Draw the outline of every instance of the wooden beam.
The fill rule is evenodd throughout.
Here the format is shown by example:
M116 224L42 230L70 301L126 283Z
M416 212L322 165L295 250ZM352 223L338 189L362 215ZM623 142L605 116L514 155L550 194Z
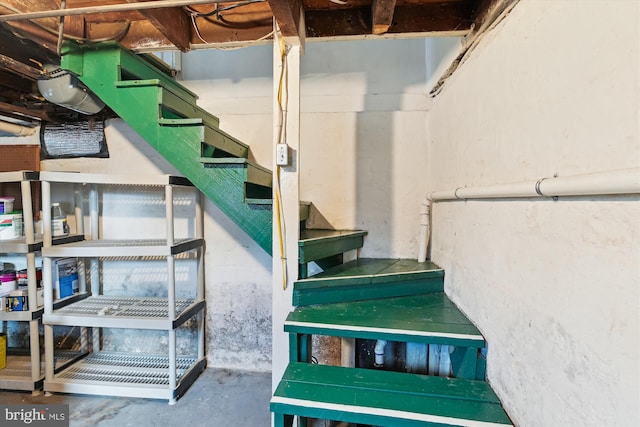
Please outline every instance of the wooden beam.
M439 79L430 92L430 96L436 96L441 90L447 80L464 61L469 57L471 53L480 42L482 38L490 29L507 16L520 0L482 0L478 6L474 16L472 30L463 40L461 51L449 67Z
M34 81L40 76L39 70L31 66L26 65L11 58L7 56L0 54L0 67L8 70L24 78Z
M56 121L55 119L49 116L48 112L41 110L34 110L2 102L0 102L0 113L4 112L12 114L17 114L33 118L37 118L42 120L51 121Z
M396 5L393 20L386 34L411 35L432 34L458 36L468 33L473 22L473 2L465 1L456 2L413 4L404 6ZM361 7L359 8L334 10L307 10L306 15L307 37L330 38L356 37L372 33L372 11L370 7Z
M301 0L267 0L270 6L274 17L283 36L288 44L294 44L304 46L304 41L306 36L305 25L305 12L303 4Z
M18 76L11 72L0 70L0 86L4 87L2 91L4 99L11 98L9 92L18 93L29 93L34 91L34 81L30 78L26 78L22 75ZM2 57L0 57L0 64L2 64ZM19 97L15 97L15 99L19 99Z
M191 21L180 7L173 8L153 9L140 10L140 13L144 16L174 45L183 52L190 50ZM146 2L151 0L127 0L128 3Z
M372 9L372 33L378 35L383 34L387 32L392 23L396 4L396 0L373 0Z

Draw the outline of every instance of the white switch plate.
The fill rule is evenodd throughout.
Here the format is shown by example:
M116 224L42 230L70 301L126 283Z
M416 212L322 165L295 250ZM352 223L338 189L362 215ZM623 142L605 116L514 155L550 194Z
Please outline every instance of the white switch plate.
M287 144L281 143L277 144L276 145L276 165L281 166L285 166L289 165L289 152Z

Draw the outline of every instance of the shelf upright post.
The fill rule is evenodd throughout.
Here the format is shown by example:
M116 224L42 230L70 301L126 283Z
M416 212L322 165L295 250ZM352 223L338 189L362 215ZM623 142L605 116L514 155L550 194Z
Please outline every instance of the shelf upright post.
M35 243L35 232L33 224L33 210L31 188L31 181L25 178L21 183L21 190L25 243L29 246ZM40 379L41 375L38 319L33 319L29 321L30 335L30 348L31 378L34 383ZM37 302L37 282L35 262L35 252L29 251L26 256L27 260L28 296L28 300L30 304L30 311L34 311L38 309Z
M100 239L99 224L99 196L98 185L95 183L91 183L89 189L89 205L90 227L88 240L96 240ZM94 257L90 258L90 275L91 295L95 296L100 294L100 278L99 259ZM92 351L96 353L101 350L100 343L100 328L91 328L92 332ZM87 335L86 331L82 330L82 335Z
M164 186L165 192L166 228L166 238L167 248L170 253L167 257L168 277L168 300L169 336L169 386L171 390L175 390L177 382L176 343L176 332L172 325L176 317L176 309L175 305L176 301L175 290L175 256L171 253L175 240L173 198L173 187L170 183ZM174 404L176 398L172 398L169 403Z
M204 239L204 196L202 192L196 189L195 204L195 238ZM205 281L204 258L205 247L203 246L197 249L197 280L196 301L205 300L205 289L204 285ZM198 360L202 359L205 355L205 320L204 311L201 311L198 315Z
M74 189L74 209L76 225L76 234L83 235L85 234L84 229L84 222L83 201L83 197L82 184L75 184Z
M43 214L42 218L43 224L43 251L52 246L51 223L51 186L49 181L41 181ZM44 256L43 259L43 278L42 276L44 303L44 311L45 315L51 314L53 310L53 294L52 271L52 258ZM54 372L54 348L53 325L44 324L44 331L45 355L45 379L49 381L53 380Z

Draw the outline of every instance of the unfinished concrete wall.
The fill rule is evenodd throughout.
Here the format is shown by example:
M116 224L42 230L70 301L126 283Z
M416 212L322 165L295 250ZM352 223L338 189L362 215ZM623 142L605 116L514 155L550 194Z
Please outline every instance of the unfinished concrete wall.
M321 228L362 229L369 231L361 257L415 257L417 252L418 208L422 190L410 183L426 180L426 129L424 125L427 98L425 88L425 41L421 39L309 43L302 61L302 130L300 178L301 199L313 202L318 215L311 218L311 225Z
M448 202L434 205L432 259L446 269L446 292L477 324L489 342L488 377L516 424L524 426L579 425L631 426L640 424L639 401L639 368L640 202L638 196L486 201ZM429 119L429 155L430 179L424 190L446 190L461 187L535 180L557 174L561 176L636 167L640 164L639 110L640 106L640 15L638 2L576 1L521 1L506 20L485 37L467 61L456 71L432 103Z

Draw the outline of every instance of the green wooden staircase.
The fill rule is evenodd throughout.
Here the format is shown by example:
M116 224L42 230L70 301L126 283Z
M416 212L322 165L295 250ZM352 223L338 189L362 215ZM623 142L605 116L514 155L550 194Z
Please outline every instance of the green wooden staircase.
M219 128L219 119L197 105L197 95L175 81L154 57L133 54L115 41L93 44L65 43L61 52L61 68L71 72L199 189L268 253L272 253L272 171L249 161L249 147ZM299 252L303 277L308 263L314 261L330 264L344 251L362 247L364 231L306 230L304 226L309 215L309 203L301 203L300 213L302 233Z
M271 172L248 161L249 147L218 128L219 119L196 105L197 96L162 71L157 64L130 52L114 41L92 45L64 44L61 57L61 67L77 75L80 81L92 91L233 220L269 254L272 249L272 212L270 203L259 203L263 199L271 199ZM252 203L252 196L257 203Z
M311 426L309 419L329 420L386 427L417 426L497 426L512 425L498 398L485 379L487 343L479 330L444 294L444 271L433 263L391 259L360 259L328 269L321 273L298 281L294 284L293 297L295 308L286 319L284 327L290 338L290 362L270 402L276 427L291 426L296 415L300 425ZM313 335L340 337L344 339L371 340L420 346L429 357L425 359L420 373L409 373L416 368L376 367L357 358L351 366L333 366L311 363L314 358ZM447 356L446 370L433 369L438 362L444 348Z

